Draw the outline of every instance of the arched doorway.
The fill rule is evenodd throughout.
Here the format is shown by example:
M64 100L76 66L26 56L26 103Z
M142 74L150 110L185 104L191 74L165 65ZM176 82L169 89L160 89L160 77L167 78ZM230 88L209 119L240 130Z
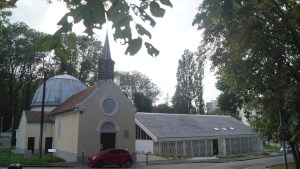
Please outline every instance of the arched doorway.
M100 149L102 150L104 149L115 148L116 142L116 134L119 130L119 127L113 122L109 120L104 120L99 123L97 130L97 132L100 136Z

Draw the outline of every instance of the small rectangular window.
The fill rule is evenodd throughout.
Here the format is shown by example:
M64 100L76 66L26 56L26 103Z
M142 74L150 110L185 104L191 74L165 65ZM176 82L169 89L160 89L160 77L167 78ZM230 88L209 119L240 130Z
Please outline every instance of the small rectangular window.
M44 124L43 127L43 132L47 132L47 124Z
M128 139L129 137L129 130L124 130L124 139Z

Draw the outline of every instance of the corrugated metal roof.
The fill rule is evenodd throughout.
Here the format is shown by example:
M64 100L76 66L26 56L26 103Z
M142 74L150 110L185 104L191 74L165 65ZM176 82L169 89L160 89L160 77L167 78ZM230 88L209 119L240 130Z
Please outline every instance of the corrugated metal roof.
M179 138L202 137L213 137L243 135L257 135L257 133L252 130L252 128L244 124L240 121L230 116L208 115L200 115L178 114L174 114L152 113L144 113L138 112L135 117L137 121L153 135L158 139L173 138Z
M66 100L74 94L78 93L84 89L86 89L86 87L81 81L74 77L66 74L55 76L46 81L46 89L45 102L45 106L56 106L60 105ZM32 101L31 106L41 106L42 102L43 84L42 84L36 91Z

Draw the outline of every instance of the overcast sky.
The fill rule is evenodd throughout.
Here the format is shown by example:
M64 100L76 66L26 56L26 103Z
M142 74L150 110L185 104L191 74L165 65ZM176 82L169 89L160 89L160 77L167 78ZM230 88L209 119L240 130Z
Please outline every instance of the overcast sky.
M161 52L157 57L151 57L143 50L136 55L132 56L128 56L124 54L126 49L118 43L113 40L112 35L110 35L110 42L112 58L115 62L115 69L121 71L131 71L136 70L148 76L159 88L162 92L161 98L165 98L168 92L170 98L174 95L175 89L177 82L176 77L176 73L178 65L178 61L181 57L185 49L195 52L199 43L201 40L201 32L192 26L192 21L197 11L196 8L200 5L200 0L190 0L186 1L182 0L171 0L174 8L168 8L164 17L155 19L157 23L155 27L151 30L152 38L150 42ZM45 0L17 0L17 8L13 10L13 15L10 22L25 22L29 27L42 32L53 34L57 29L57 23L68 10L65 7L64 3L53 0L54 4L47 4ZM210 66L206 64L205 71L205 75L203 83L204 87L204 101L207 102L218 98L219 92L215 87L216 81L214 75L210 70ZM103 42L105 37L106 30L98 31L96 36ZM78 34L82 32L82 26L78 25L75 30Z

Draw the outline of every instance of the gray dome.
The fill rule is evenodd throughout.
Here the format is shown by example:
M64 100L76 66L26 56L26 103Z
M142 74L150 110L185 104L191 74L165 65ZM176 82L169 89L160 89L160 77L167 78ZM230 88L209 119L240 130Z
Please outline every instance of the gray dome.
M60 105L66 100L73 95L86 88L87 88L81 81L74 77L66 74L55 76L46 81L46 92L44 105L47 106L56 106ZM41 106L42 104L43 84L42 84L36 91L32 101L31 106Z

